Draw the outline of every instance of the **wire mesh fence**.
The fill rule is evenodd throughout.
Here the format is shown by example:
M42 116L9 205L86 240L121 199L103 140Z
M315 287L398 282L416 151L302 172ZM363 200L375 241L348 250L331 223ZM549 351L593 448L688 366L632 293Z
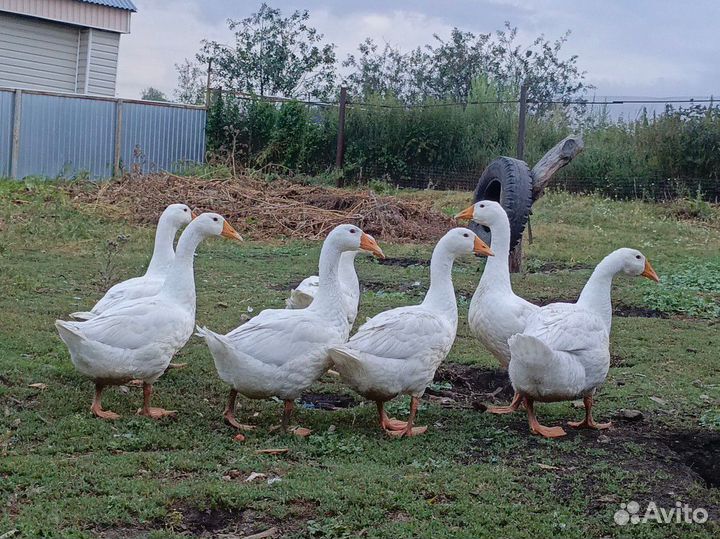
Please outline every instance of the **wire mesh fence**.
M473 189L486 166L498 156L516 156L518 141L518 100L503 100L456 103L429 103L408 107L388 97L347 101L343 129L338 129L339 103L264 98L215 90L210 108L208 130L210 149L222 155L232 154L233 163L253 169L275 164L297 173L336 178L345 183L384 182L393 186L423 189ZM552 186L574 192L598 192L611 197L660 199L696 195L712 201L720 200L720 111L714 98L600 98L584 101L532 103L523 134L524 158L531 167L546 151L571 132L580 132L585 140L585 151L553 179Z

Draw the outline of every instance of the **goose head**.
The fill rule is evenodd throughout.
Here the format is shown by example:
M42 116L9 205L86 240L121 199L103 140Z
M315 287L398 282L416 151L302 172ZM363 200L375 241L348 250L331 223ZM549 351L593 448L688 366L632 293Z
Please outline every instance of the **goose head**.
M659 278L648 260L640 251L629 248L622 248L615 251L614 255L617 259L619 263L620 271L631 276L643 276L659 283Z
M380 258L385 258L384 254L374 238L370 235L363 232L359 227L349 224L342 224L334 228L328 235L325 241L328 242L342 252L363 250L371 253Z
M214 213L203 213L194 219L190 226L203 237L209 237L215 235L224 237L230 239L234 239L239 241L243 241L242 237L221 215Z
M187 205L178 203L169 205L163 212L160 218L160 222L166 222L175 229L179 229L188 224L197 216Z
M448 231L439 242L446 251L454 257L469 254L493 256L493 253L489 246L484 242L473 232L469 228L458 227Z
M455 216L456 219L464 219L474 221L482 225L492 228L497 224L507 220L506 212L500 204L494 201L488 200L482 200L467 208Z

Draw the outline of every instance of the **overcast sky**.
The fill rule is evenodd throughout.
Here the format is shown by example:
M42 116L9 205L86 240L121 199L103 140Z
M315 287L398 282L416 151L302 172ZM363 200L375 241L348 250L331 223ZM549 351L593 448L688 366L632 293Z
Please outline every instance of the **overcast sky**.
M587 72L587 81L597 87L597 96L706 96L720 93L720 30L720 0L698 0L683 2L672 0L583 0L574 2L558 0L300 0L275 0L268 3L287 14L296 9L308 9L314 26L335 44L338 59L343 59L368 35L381 43L385 41L407 50L431 41L433 32L445 37L454 26L477 33L485 33L500 29L506 20L518 27L521 40L526 43L540 33L553 40L569 29L573 32L564 49L565 55L578 54L580 67ZM133 0L139 11L132 16L132 33L122 36L118 80L118 96L139 98L140 90L151 85L171 95L176 83L174 64L194 56L203 38L230 43L233 35L227 29L226 20L243 18L256 11L261 3L250 0Z

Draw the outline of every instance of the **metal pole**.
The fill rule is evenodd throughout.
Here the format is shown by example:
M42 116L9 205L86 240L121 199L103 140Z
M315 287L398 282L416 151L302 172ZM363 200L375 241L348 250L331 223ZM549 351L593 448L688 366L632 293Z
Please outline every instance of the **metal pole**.
M16 89L14 93L13 131L12 136L11 157L9 174L11 178L17 178L18 169L20 154L20 137L22 110L22 90Z
M340 89L339 109L337 138L336 157L336 161L335 166L337 170L341 170L344 163L345 137L345 122L347 93L347 88L343 86ZM339 174L336 183L337 187L343 187L344 181L342 174Z
M121 174L122 131L123 113L123 100L116 100L116 112L114 142L114 158L113 175L118 178Z

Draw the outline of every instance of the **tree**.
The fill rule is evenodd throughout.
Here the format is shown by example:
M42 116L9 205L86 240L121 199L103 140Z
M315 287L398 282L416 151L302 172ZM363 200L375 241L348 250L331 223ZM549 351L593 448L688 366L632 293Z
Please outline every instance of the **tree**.
M258 12L243 20L228 20L228 28L235 31L235 46L228 46L212 41L204 40L202 50L196 57L202 63L206 63L212 58L215 80L225 88L262 96L271 95L291 98L308 96L321 99L327 98L335 92L335 44L323 43L323 35L307 24L309 16L308 10L296 11L284 18L281 11L263 3Z
M153 87L148 87L143 89L141 93L141 99L144 100L163 102L169 101L165 94L161 91Z
M183 63L174 65L177 73L177 87L174 91L174 96L177 101L183 103L197 105L205 104L206 94L206 82L207 72L199 65L191 60L185 59Z
M554 42L549 41L541 34L526 48L516 43L517 29L506 22L504 29L496 32L496 39L492 45L492 61L489 65L490 76L500 87L506 89L517 88L525 81L528 85L528 100L533 101L567 101L580 99L591 86L584 83L585 72L578 69L576 55L561 59L561 50L570 35L569 30ZM536 103L530 107L541 111L552 107L547 103Z
M552 43L541 34L527 48L516 43L517 29L506 22L504 29L493 34L476 34L453 28L447 41L434 34L434 42L406 53L387 44L381 50L370 38L358 45L358 54L349 54L342 66L353 69L346 79L354 94L366 97L374 94L394 96L407 104L416 104L428 99L455 102L468 102L474 84L478 80L489 81L498 91L497 99L517 96L520 85L526 81L529 86L529 100L534 101L568 101L581 98L590 87L583 82L585 74L577 67L577 56L562 58L562 48L569 36L568 32ZM545 111L550 105L533 104L532 109Z

